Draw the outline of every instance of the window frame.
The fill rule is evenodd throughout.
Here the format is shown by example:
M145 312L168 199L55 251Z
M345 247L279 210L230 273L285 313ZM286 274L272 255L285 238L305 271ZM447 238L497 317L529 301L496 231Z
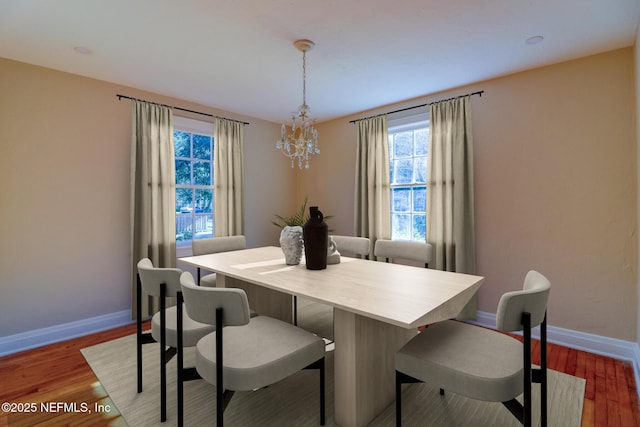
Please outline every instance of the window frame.
M210 189L212 193L211 208L212 227L211 232L211 238L214 234L215 213L214 211L215 197L213 193L214 189L214 147L215 147L213 123L194 119L180 116L174 116L173 121L173 132L179 131L191 134L193 138L194 134L207 136L211 138L211 160L206 160L190 157L189 158L175 157L175 147L174 150L174 165L179 159L189 160L192 164L194 160L201 162L211 162L211 186L190 184L188 185L177 183L177 175L175 184L176 196L176 206L177 204L177 193L179 189L188 188L194 190L194 194L199 189ZM176 217L176 249L190 249L192 245L193 237L188 240L178 240L178 222L180 217L192 216L192 225L196 216L206 216L210 213L198 213L195 209L189 213L177 213L177 205L174 209ZM191 166L191 177L193 178L193 169ZM191 156L193 156L193 152L190 152ZM191 144L194 143L192 138Z
M390 188L390 218L391 238L397 240L407 240L407 236L398 236L394 231L394 218L398 218L401 215L407 215L410 222L410 233L409 240L418 241L425 241L427 237L427 220L428 202L427 197L428 175L428 166L430 151L429 144L429 114L426 112L389 120L388 125L389 162L390 170L389 182ZM417 129L426 129L427 133L427 149L425 155L417 154L413 146L413 153L409 156L402 156L396 157L394 152L395 144L395 139L391 136L402 132L419 130ZM391 180L394 176L394 161L403 159L411 159L412 167L412 178L410 183L395 183ZM409 190L409 211L397 211L394 202L394 190L405 189ZM425 167L424 174L424 181L416 182L415 158L424 158ZM415 210L415 190L424 187L424 211L420 210ZM415 219L422 216L424 219L424 238L416 232L416 226Z

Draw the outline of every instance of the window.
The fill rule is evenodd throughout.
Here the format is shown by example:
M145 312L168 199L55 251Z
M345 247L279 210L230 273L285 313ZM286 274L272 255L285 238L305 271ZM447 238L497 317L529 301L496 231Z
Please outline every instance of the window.
M213 191L213 129L211 123L197 121L180 117L174 117L174 140L176 183L176 247L189 247L192 240L213 237L213 208L214 204Z
M426 197L427 179L427 163L429 151L429 122L425 114L421 116L392 121L389 124L388 136L390 163L391 219L392 239L413 240L422 241L426 240L426 215L427 201Z

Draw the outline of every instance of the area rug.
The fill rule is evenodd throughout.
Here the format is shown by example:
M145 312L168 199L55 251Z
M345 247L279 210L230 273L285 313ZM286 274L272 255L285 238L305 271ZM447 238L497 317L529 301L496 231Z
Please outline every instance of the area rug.
M131 427L176 425L176 363L175 358L168 363L167 423L160 423L159 344L147 344L143 347L144 391L138 395L136 388L135 334L83 349L82 353L127 423ZM251 392L236 392L225 412L225 425L242 427L255 426L319 426L319 390L317 370L302 371L283 381L263 389ZM437 389L425 384L410 384L403 390L403 426L520 426L517 421L502 404L475 401L450 393L442 397ZM549 371L549 426L580 427L581 421L585 380L554 371ZM215 425L215 388L202 380L185 382L185 426L198 426ZM333 352L328 350L326 378L326 426L334 426ZM369 426L395 426L395 407L392 402ZM534 425L539 425L536 409L539 405L539 385L534 385ZM193 366L195 357L193 347L185 352L185 366Z

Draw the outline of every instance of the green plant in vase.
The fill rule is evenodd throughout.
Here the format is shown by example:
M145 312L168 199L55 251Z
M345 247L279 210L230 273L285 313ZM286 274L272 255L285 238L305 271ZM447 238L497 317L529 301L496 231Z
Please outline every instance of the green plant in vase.
M278 221L272 220L272 224L282 229L286 226L298 226L302 227L309 219L309 213L307 209L308 197L305 197L303 202L293 215L287 216L280 215L276 214L275 216ZM325 214L324 219L327 220L333 217Z

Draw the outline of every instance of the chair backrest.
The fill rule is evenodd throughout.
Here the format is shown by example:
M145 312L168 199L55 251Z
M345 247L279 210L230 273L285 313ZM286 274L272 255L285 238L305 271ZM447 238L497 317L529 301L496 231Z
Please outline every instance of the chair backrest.
M550 289L550 283L548 279L537 271L532 270L527 273L524 281L523 290L508 292L502 295L498 305L496 317L496 326L498 330L509 332L522 330L522 313L527 312L531 314L531 328L541 324L545 317Z
M370 239L363 237L348 236L338 235L332 235L329 237L333 238L334 242L336 243L337 249L342 254L343 251L352 254L359 255L363 257L368 258L370 253Z
M166 297L175 297L177 292L181 291L180 280L180 275L182 274L182 270L177 268L155 268L149 258L144 258L138 262L137 266L142 288L147 294L155 296L161 296L160 286L163 282L166 286Z
M237 288L217 288L197 286L190 272L184 272L180 277L184 301L189 317L196 321L207 324L216 325L216 308L223 308L223 322L224 326L240 326L249 323L250 315L248 299L244 290Z
M196 239L192 241L192 252L194 256L213 253L223 252L246 249L246 240L244 235L236 235L234 236L217 237L204 239Z
M415 241L378 239L375 243L374 253L375 257L391 259L400 259L418 261L427 264L431 262L432 254L432 245L428 243Z

